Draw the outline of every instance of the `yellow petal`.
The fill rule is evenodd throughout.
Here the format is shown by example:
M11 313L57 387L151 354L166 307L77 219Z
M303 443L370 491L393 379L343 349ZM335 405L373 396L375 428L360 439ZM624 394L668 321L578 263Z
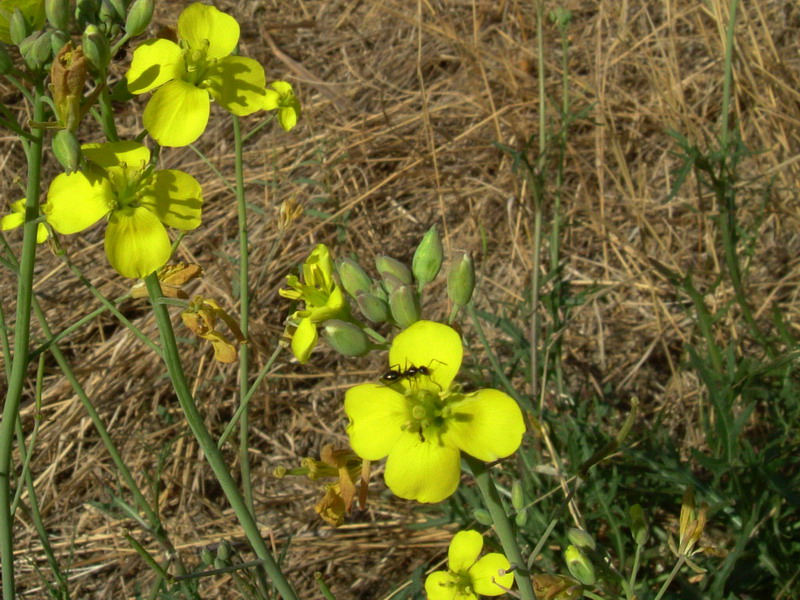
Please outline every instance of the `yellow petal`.
M209 68L204 82L208 87L209 92L220 105L230 112L238 116L248 115L263 108L265 89L265 77L263 68L256 60L246 57L231 56L220 59Z
M288 107L286 108L281 108L278 113L278 117L279 123L284 130L288 132L296 126L298 119L299 111L294 107Z
M82 153L86 159L105 169L126 166L130 168L143 169L150 161L150 151L145 145L132 141L121 141L119 142L85 144L81 146Z
M230 55L238 43L240 32L239 25L234 18L220 11L213 6L198 3L194 3L187 7L179 16L177 29L179 37L188 44L192 50L202 50L207 49L207 58L216 59Z
M415 323L394 337L389 353L389 365L404 370L411 366L426 366L430 371L433 385L427 383L427 377L414 382L414 386L429 387L433 391L445 390L449 387L460 367L463 355L463 348L459 334L449 326L435 322L422 320ZM409 380L402 380L402 384L406 389L412 384Z
M49 238L50 233L44 224L39 223L37 229L37 243L40 244L45 242Z
M110 215L105 237L105 249L110 263L123 277L136 278L143 278L164 265L170 257L171 247L169 238L158 217L144 207L128 207L124 209L114 211Z
M481 460L488 462L511 455L519 448L525 428L521 411L514 399L499 390L486 389L464 396L462 400L450 404L451 417L447 419L447 427L442 438L448 443Z
M140 94L153 89L173 79L180 79L184 76L186 68L181 48L172 41L164 39L151 39L143 42L135 49L131 65L126 75L128 91L133 94Z
M350 422L347 430L353 450L361 457L367 460L377 460L389 455L400 436L404 434L402 427L409 419L407 404L404 396L391 388L379 384L369 383L352 387L345 394L345 412Z
M143 115L143 124L151 136L162 146L175 147L187 145L197 140L205 129L208 122L210 107L208 92L184 81L172 80L156 90L145 108Z
M427 577L425 583L425 590L428 600L453 600L456 598L457 588L456 586L458 582L454 575L446 571L436 571ZM462 594L457 600L468 600Z
M95 223L112 210L116 201L110 183L107 179L92 174L88 176L82 172L76 172L68 175L63 173L57 176L50 185L48 192L48 200L44 208L47 220L56 231L63 234L71 234L84 230Z
M386 463L385 482L394 494L402 498L417 500L418 502L431 503L442 501L454 493L458 486L460 478L460 454L457 449L439 444L437 440L421 441L419 435L404 431L393 446Z
M318 337L316 326L309 318L304 318L298 325L293 335L291 345L293 353L297 359L301 364L305 364L310 357L310 355L317 343Z
M469 570L469 574L472 585L476 593L487 596L497 596L506 593L505 589L510 589L514 582L514 577L513 573L507 573L502 576L498 575L500 571L506 571L510 568L510 564L508 560L504 555L497 553L491 553L486 555L479 560Z
M472 530L465 530L457 533L452 540L448 550L448 567L453 573L465 574L476 562L483 546L483 537L479 532Z
M2 217L0 221L0 230L5 231L13 229L23 225L25 216L24 213L17 212L13 212Z
M186 231L196 228L201 223L201 212L203 200L201 186L195 178L185 172L177 170L160 170L155 172L154 180L151 193L144 195L140 198L140 204L148 207L165 224L178 229Z

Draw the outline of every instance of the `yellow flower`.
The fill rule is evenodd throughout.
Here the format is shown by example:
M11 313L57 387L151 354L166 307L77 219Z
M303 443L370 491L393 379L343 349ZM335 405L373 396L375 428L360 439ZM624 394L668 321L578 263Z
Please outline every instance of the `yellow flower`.
M4 215L0 221L0 230L5 231L13 229L23 225L25 218L25 210L26 198L11 203L11 213ZM49 232L43 223L39 223L37 230L37 243L41 244L47 240L49 236Z
M179 15L177 29L178 43L165 39L148 39L136 48L127 78L129 91L135 95L155 90L143 113L143 124L153 138L162 146L184 146L196 141L205 129L209 118L210 104L209 95L228 111L238 116L248 115L262 108L265 94L265 77L263 68L255 59L230 55L236 47L239 39L240 27L234 18L209 5L194 2Z
M518 449L525 428L521 412L516 402L503 392L487 388L467 395L453 381L461 365L463 351L459 333L446 325L428 321L418 321L396 336L389 352L390 369L381 382L362 384L348 390L345 399L345 411L350 421L347 430L353 450L365 460L377 460L388 456L385 471L386 485L398 496L423 502L438 502L450 496L457 488L460 478L460 451L487 462L511 455ZM417 374L396 376L415 368Z
M47 220L56 231L63 234L74 234L88 228L104 217L108 220L105 236L105 250L110 263L123 277L142 278L163 266L170 257L171 243L164 224L187 232L200 224L202 197L201 185L191 176L179 170L154 170L149 165L151 152L144 146L132 141L82 145L83 154L89 164L87 170L56 176L48 191L48 202L43 208Z
M285 131L289 131L296 125L301 113L301 107L290 83L283 81L275 81L269 87L273 89L267 89L263 105L264 110L278 110L278 120L281 126Z
M477 600L479 595L496 596L504 594L513 584L514 578L513 573L505 573L510 567L508 559L500 553L490 553L478 559L483 543L483 538L479 532L472 530L458 532L452 540L448 552L448 571L435 571L426 578L425 587L428 600Z
M297 311L290 316L289 320L294 330L291 343L292 351L299 362L306 363L318 340L317 325L334 318L347 318L349 311L342 289L333 280L334 266L328 248L323 244L319 244L311 253L302 267L302 279L290 274L286 280L291 289L281 289L279 292L282 297L304 302L305 308Z

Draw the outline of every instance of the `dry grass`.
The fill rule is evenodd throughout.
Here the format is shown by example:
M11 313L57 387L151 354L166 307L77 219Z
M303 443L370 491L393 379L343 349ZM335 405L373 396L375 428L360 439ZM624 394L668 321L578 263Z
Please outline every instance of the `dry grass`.
M531 275L530 215L524 190L494 141L518 147L538 129L534 3L518 1L375 0L223 1L218 4L242 22L242 53L262 61L270 79L288 79L298 87L305 111L300 126L290 134L275 131L258 136L247 148L253 266L261 275L253 306L252 342L256 368L264 363L281 331L287 305L276 294L286 275L317 242L330 243L338 257L353 252L366 263L381 252L406 260L430 223L439 224L448 251L473 250L482 280L480 303L520 302ZM652 267L652 260L710 283L721 270L712 227L703 224L698 210L714 214L714 198L697 196L694 183L667 202L676 147L664 131L672 128L701 143L715 132L720 112L724 1L572 2L570 68L574 105L593 108L570 132L565 180L565 275L577 291L601 283L603 291L576 311L564 335L567 381L578 399L610 385L617 395L639 394L647 411L670 410L669 424L691 445L701 443L690 419L698 400L698 383L678 368L694 329L673 286ZM293 537L285 566L305 598L318 597L312 574L320 570L339 598L379 598L409 572L444 552L449 534L440 530L408 530L406 525L420 519L418 508L375 490L368 511L337 531L322 524L311 509L320 491L307 482L270 478L274 466L295 464L327 442L345 442L341 404L346 385L379 371L380 363L343 362L323 348L306 367L283 362L252 402L252 460L259 521L279 549ZM760 318L777 306L796 330L800 281L797 186L800 107L800 57L797 52L800 12L793 2L755 2L741 7L737 40L735 111L748 147L762 151L745 162L742 215L759 240L748 262L750 297ZM110 316L84 327L62 346L143 487L158 495L161 516L187 563L222 539L242 542L235 518L180 417L178 405L156 359ZM46 366L41 422L32 466L44 520L61 561L71 563L74 598L129 598L152 577L120 534L126 530L157 553L151 538L129 518L111 518L95 505L128 495L73 392L51 361ZM162 165L191 171L203 184L206 201L203 227L184 241L179 258L202 263L208 274L198 290L236 311L232 274L237 250L234 197L190 149L163 150ZM219 434L235 408L235 370L210 361L210 348L186 344L185 360L209 428ZM57 259L44 250L37 266L36 292L52 324L68 324L97 304ZM77 263L107 297L122 294L129 284L114 274L102 256L102 229L62 240ZM35 568L46 568L34 529L23 513L16 527L21 587L31 599L44 597ZM198 145L229 178L233 176L232 131L220 110ZM302 219L270 262L278 204L291 197L332 217ZM17 178L25 176L21 147L8 135L0 140L5 201L17 199ZM560 44L555 27L546 26L546 93L555 100L560 95ZM141 100L117 108L122 135L140 131ZM144 301L128 301L124 313L155 338L155 328ZM225 576L206 580L204 598L235 598L235 589ZM161 3L154 25L171 23L185 2ZM0 283L7 316L11 311L15 279L6 274ZM737 311L729 311L724 329L729 339L742 336ZM730 300L731 290L723 284L706 299L717 307ZM2 100L23 112L22 100L3 87ZM429 318L445 315L445 299L427 308ZM29 404L22 413L26 431L31 429L36 411ZM84 141L100 140L98 130L86 129ZM762 203L760 192L771 180L771 192ZM487 253L481 254L481 229L486 235ZM57 172L50 161L46 181Z

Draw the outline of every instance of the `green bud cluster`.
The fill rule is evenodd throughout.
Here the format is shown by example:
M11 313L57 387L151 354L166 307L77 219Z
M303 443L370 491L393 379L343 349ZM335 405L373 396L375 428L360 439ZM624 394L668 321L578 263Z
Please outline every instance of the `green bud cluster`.
M432 226L425 234L415 250L410 266L394 257L380 255L375 258L375 268L380 278L373 279L362 265L354 258L345 258L337 261L337 272L343 288L355 301L362 315L373 324L388 323L401 328L406 328L422 318L422 295L426 287L434 281L442 269L444 258L443 244L436 227ZM461 254L452 263L447 273L447 294L458 309L469 303L475 284L474 267L468 254Z

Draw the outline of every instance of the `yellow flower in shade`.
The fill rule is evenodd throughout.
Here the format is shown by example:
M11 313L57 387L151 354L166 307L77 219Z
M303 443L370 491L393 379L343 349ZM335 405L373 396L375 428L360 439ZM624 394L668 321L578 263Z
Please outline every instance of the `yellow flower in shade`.
M518 449L525 429L521 411L515 401L503 392L487 388L467 395L453 381L461 365L463 349L458 333L446 325L428 321L418 321L396 336L389 351L389 364L393 376L417 368L416 374L389 378L387 373L381 382L361 384L349 389L345 398L345 410L350 422L347 428L353 450L365 460L378 460L386 456L385 483L397 496L422 502L438 502L450 496L457 488L460 478L460 451L487 462L511 455Z
M304 308L293 313L289 318L290 325L294 329L291 343L292 351L299 362L306 363L318 341L317 326L330 319L346 319L350 312L342 290L333 279L334 265L327 247L320 243L311 253L303 265L300 279L295 274L287 277L289 288L278 291L282 297L304 302Z
M483 538L479 532L472 530L457 532L450 545L448 552L448 570L435 572L428 576L425 583L425 588L428 600L477 600L479 595L490 596L502 595L513 585L514 579L513 573L505 573L510 567L508 559L500 553L490 553L478 559L483 545Z
M234 18L209 5L194 2L179 15L177 29L178 43L165 39L148 39L136 48L127 77L129 91L135 95L155 90L143 113L143 124L151 136L162 146L184 146L196 141L206 128L210 109L210 96L226 110L238 116L248 115L262 108L265 94L265 74L262 66L254 59L238 56L230 56L239 41L240 27Z
M201 185L191 176L180 170L154 170L150 165L150 151L143 145L130 141L99 144L88 144L81 147L89 166L85 170L57 176L48 189L48 202L43 208L47 220L56 231L63 234L72 234L85 230L106 216L108 223L105 235L105 250L110 263L123 277L142 278L163 266L171 255L171 244L165 225L186 231L196 228L200 224L202 197Z
M4 215L0 221L0 230L5 231L13 229L23 225L25 218L25 210L26 198L11 203L11 213ZM49 233L46 227L43 223L39 223L37 230L37 243L41 244L48 239Z
M263 105L263 108L267 110L277 110L278 122L285 131L290 131L296 125L301 113L301 107L290 83L283 81L275 81L270 86L271 89L267 89Z

